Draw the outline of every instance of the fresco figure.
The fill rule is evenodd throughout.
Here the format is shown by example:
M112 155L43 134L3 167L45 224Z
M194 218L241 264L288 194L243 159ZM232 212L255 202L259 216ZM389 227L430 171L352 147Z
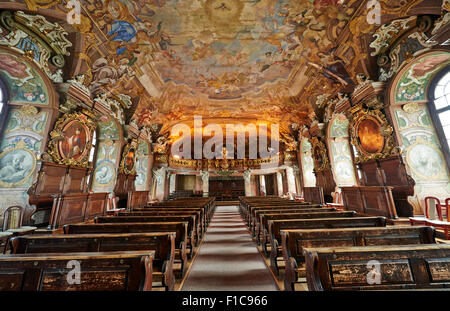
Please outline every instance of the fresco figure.
M27 158L27 154L22 151L15 151L7 155L0 161L0 181L8 183L16 183L24 179L30 172L32 165L30 157Z

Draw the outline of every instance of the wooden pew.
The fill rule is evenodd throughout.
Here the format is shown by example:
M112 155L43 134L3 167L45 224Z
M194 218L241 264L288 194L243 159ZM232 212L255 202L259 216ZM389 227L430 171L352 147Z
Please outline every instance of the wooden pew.
M128 209L145 207L147 204L149 196L149 191L129 191L128 193L127 206Z
M173 216L194 215L196 218L196 223L199 229L198 234L195 239L196 245L197 246L202 237L202 233L204 224L203 222L201 210L194 210L176 211L178 210L172 211L159 211L157 210L155 211L136 212L132 211L121 211L117 213L117 216Z
M282 244L282 252L285 265L285 275L284 282L285 290L290 291L294 291L294 285L297 281L299 277L305 277L303 248L328 247L341 247L364 246L389 245L435 244L435 232L434 228L425 226L419 227L399 226L397 227L375 228L349 228L327 229L299 230L297 229L281 230Z
M253 236L257 237L260 232L261 228L261 219L260 215L269 213L272 214L298 213L302 213L325 212L332 212L337 210L334 208L306 208L301 207L297 208L278 208L258 209L254 211L254 215L252 223L253 223L251 230L253 232ZM257 238L258 243L259 239Z
M191 259L193 255L195 244L196 246L196 237L199 233L199 229L196 222L196 215L179 215L175 216L171 215L172 216L112 216L96 217L94 221L96 223L134 223L171 222L184 221L188 222L187 230L188 234L187 246L189 250L188 257Z
M268 225L268 221L273 220L303 219L333 218L343 218L356 217L358 213L350 211L340 211L322 212L319 210L318 212L308 213L287 213L273 214L265 213L260 215L261 231L261 242L264 253L267 257L267 244L270 240L269 235Z
M120 234L82 234L68 235L31 235L14 238L10 241L11 254L63 253L88 252L136 251L147 250L151 250L155 251L153 261L153 282L161 282L161 286L170 291L174 290L175 280L173 269L175 253L175 233L166 232L168 233L142 233Z
M162 232L176 232L175 243L175 263L181 263L180 277L183 277L187 268L187 254L186 250L187 234L187 222L154 222L152 223L121 223L117 224L111 223L100 224L96 223L76 224L65 225L63 228L65 234L83 234L118 233L139 233Z
M252 222L257 221L256 215L256 211L258 210L265 209L277 209L290 208L297 207L295 208L314 209L312 208L320 209L321 207L320 205L314 204L304 204L300 205L290 205L282 206L272 205L254 206L250 206L249 209L246 220L249 227L252 226Z
M304 253L306 264L306 277L309 290L314 291L365 290L393 290L450 288L450 244L435 244L433 245L405 245L329 248L305 248Z
M51 213L50 220L49 229L57 229L64 224L81 222L91 220L96 216L105 215L106 211L106 206L108 193L83 193L79 194L75 194L59 195L55 196Z
M250 223L250 219L252 216L255 209L267 208L267 207L271 208L284 207L295 207L316 208L320 208L321 206L317 204L311 204L304 202L289 201L287 202L282 202L276 203L268 202L253 204L249 204L245 206L242 210L242 214L244 221L245 221L249 224Z
M103 252L51 254L10 254L0 256L0 291L150 291L152 287L152 261L155 251L134 251L132 252ZM71 265L71 261L80 262L80 284L71 284L67 281L72 279L70 272L75 268Z
M118 216L128 216L127 213L131 213L132 215L143 216L151 216L151 213L161 213L172 212L170 213L176 212L180 213L185 214L200 212L201 226L200 236L202 237L206 231L208 224L205 211L201 208L152 208L148 207L146 208L138 209L134 209L129 212L120 212Z
M282 256L281 249L281 230L286 229L320 229L343 228L368 227L386 227L386 217L352 217L350 218L330 218L308 219L295 219L273 220L268 220L268 228L271 248L270 257L271 266L278 275L279 271L277 263L277 258Z

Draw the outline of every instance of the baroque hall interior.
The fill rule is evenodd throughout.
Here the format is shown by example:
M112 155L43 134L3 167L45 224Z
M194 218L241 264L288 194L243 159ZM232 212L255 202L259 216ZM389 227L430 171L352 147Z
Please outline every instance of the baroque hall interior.
M211 287L220 290L312 290L421 289L450 288L450 13L450 0L122 0L0 0L0 246L0 290L200 290ZM64 282L50 272L50 263L64 267L69 259L81 260L95 272L82 277L81 284ZM380 283L364 283L370 270L363 261L373 257L381 262ZM227 255L235 254L238 270L228 272L220 252L209 263L207 254L215 246ZM252 253L252 264L261 271L253 280L239 261L239 250ZM17 271L17 282L5 271L26 268L34 260L40 264L27 268L41 271L38 277ZM244 239L236 232L220 231L220 226L238 227L249 236ZM112 275L115 268L129 271L126 275ZM222 267L211 273L207 268L210 264ZM101 270L97 262L112 269ZM419 256L423 263L408 259Z

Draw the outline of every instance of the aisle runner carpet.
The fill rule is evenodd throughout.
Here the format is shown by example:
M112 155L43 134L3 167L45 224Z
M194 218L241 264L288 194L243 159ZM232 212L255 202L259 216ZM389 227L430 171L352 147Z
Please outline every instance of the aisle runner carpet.
M201 247L181 290L186 291L274 291L279 290L270 272L249 233L240 215L236 206L218 206L213 217L209 228L205 236Z

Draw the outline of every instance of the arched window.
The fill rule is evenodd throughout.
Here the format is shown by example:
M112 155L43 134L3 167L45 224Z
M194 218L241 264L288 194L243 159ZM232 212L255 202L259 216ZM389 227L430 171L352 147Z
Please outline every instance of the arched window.
M96 131L93 132L92 141L92 145L90 150L89 157L88 161L90 166L93 167L95 163L94 162L95 157L96 155L97 139L97 135ZM89 189L92 189L93 185L92 179L93 179L94 172L88 176L87 182Z
M434 97L434 106L436 110L436 114L443 131L444 137L447 143L447 149L450 144L450 70L440 79L435 88Z
M448 165L450 165L450 95L450 70L448 69L438 76L434 85L434 89L431 89L431 97L435 99L430 102L430 112L435 125L436 131L445 157Z
M304 138L303 138L301 142L301 160L303 176L303 181L304 187L315 187L316 185L316 178L314 172L314 161L312 155L312 148L311 144L308 139Z
M0 78L0 140L1 140L2 135L5 124L7 119L8 111L8 94L4 83Z

